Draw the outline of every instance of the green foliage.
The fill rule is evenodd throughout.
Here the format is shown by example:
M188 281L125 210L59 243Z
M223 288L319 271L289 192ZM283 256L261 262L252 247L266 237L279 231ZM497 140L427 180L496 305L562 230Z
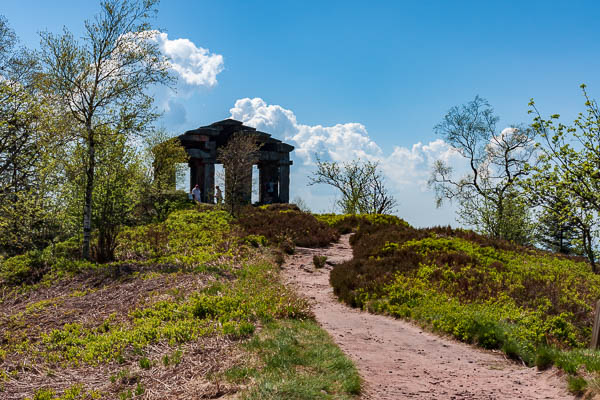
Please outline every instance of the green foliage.
M187 163L189 158L187 153L177 138L171 136L163 130L155 130L145 139L145 151L148 162L148 168L151 169L152 182L150 188L152 193L163 193L175 190L176 183L184 177L185 170L178 168L178 164Z
M541 367L554 363L569 370L571 363L560 349L581 348L590 340L594 304L600 296L600 278L592 272L587 263L501 241L494 241L471 232L446 228L414 229L404 225L386 225L374 226L363 225L351 239L354 253L354 260L334 266L330 278L335 294L348 304L368 310L421 321L435 330L449 334L460 340L492 349L502 349L507 355ZM580 357L577 362L589 364L593 368L598 368L587 354Z
M138 201L144 179L144 172L139 153L132 144L128 143L125 136L103 131L102 140L95 143L95 155L96 163L92 196L92 223L94 230L94 242L92 246L94 258L101 262L113 260L117 234L122 226L135 222L132 212ZM85 147L77 143L70 151L70 156L64 160L64 166L69 183L63 184L61 196L66 200L68 221L73 232L80 232L79 226L83 217L84 201L87 182L86 176L80 173L81 165L85 163L88 156Z
M134 351L141 351L147 346L162 340L167 341L172 345L188 342L198 337L221 332L233 338L241 338L251 335L255 328L254 321L268 322L280 318L306 318L311 315L307 303L299 298L279 282L271 264L249 264L239 272L239 278L230 286L220 286L217 293L210 287L203 291L175 301L159 301L148 307L137 309L131 312L127 323L114 323L111 317L97 328L87 328L77 323L67 324L46 334L42 334L42 342L46 359L52 361L64 360L75 364L82 362L93 364L119 359ZM150 361L142 357L139 362L142 368L150 367ZM174 354L168 362L176 364L181 357Z
M46 266L42 260L42 253L39 251L30 251L23 255L16 256L0 262L0 277L5 284L10 285L20 285L26 283L34 283L40 280L47 270Z
M560 115L554 114L547 118L543 118L531 99L529 112L534 115L532 127L542 139L542 143L538 144L539 158L530 168L532 175L525 183L532 204L543 208L550 218L558 220L561 225L571 226L577 233L582 252L588 258L594 269L596 268L598 229L598 217L600 210L600 176L597 171L600 160L600 142L598 133L600 129L600 110L596 101L588 96L585 85L581 85L585 101L585 111L579 114L571 126L560 122Z
M313 263L316 269L317 268L323 268L325 265L327 258L326 256L313 255Z
M545 346L539 346L536 353L535 362L536 367L540 370L545 370L551 367L554 363L555 353L552 349Z
M171 264L193 267L203 265L219 258L224 253L224 242L229 239L231 216L223 211L215 211L199 212L195 210L184 210L174 212L163 222L141 226L124 228L118 236L115 254L117 260L124 261L152 261L163 264Z
M243 241L244 243L253 247L263 247L268 245L268 240L262 235L251 235L244 236Z
M575 395L580 395L584 393L586 388L587 388L587 382L584 377L570 375L568 378L568 391Z
M150 369L152 365L151 361L147 358L146 357L142 357L139 361L139 364L140 368L145 369Z
M148 32L152 31L150 20L158 2L154 0L101 3L100 12L92 19L86 21L82 40L78 40L66 27L60 35L42 32L40 57L44 67L44 88L57 103L55 108L68 113L71 118L69 132L76 135L78 141L84 149L80 165L80 176L86 176L81 201L84 206L82 256L89 260L96 182L96 167L110 169L122 170L122 166L105 164L112 158L96 159L97 146L111 149L111 143L118 143L136 135L143 135L150 129L152 121L158 117L152 106L153 98L146 93L147 87L171 82L167 62L161 55L157 44L149 39ZM108 207L100 212L113 218L121 208L120 199L106 188L100 190L102 207ZM112 242L99 244L101 254L110 249ZM113 239L112 223L108 222L106 233ZM127 183L118 179L112 182L121 186ZM110 176L105 176L105 182L111 181ZM113 216L111 210L113 206L117 206ZM108 239L101 233L100 240Z
M81 384L76 384L65 390L62 396L57 396L54 390L45 388L39 389L34 393L33 399L28 398L25 400L77 400L92 399L92 400L101 398L101 394L95 390L87 391L83 388L85 387Z
M236 365L223 374L228 380L236 382L246 382L254 379L257 383L241 394L243 399L350 399L361 392L361 382L357 370L330 338L314 321L289 320L267 324L258 336L254 336L245 346L252 352L256 353L264 366L260 369L245 366Z
M11 256L42 248L61 232L60 222L61 204L54 194L57 179L60 175L60 170L56 168L57 149L65 138L65 132L57 128L62 117L50 100L43 92L44 83L39 70L39 61L36 54L20 47L18 39L4 17L0 18L0 256Z

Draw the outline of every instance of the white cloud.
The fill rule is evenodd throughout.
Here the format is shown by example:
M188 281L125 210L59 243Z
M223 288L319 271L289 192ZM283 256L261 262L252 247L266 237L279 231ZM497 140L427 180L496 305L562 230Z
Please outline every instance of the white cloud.
M192 86L214 87L217 83L217 75L223 70L224 66L223 55L212 53L207 49L197 46L190 40L185 38L169 39L167 33L156 31L153 40L156 41L162 53L168 58L170 67L185 84Z
M244 98L236 101L234 107L230 109L231 117L264 131L289 141L296 146L295 155L301 158L307 166L312 164L315 152L322 158L337 161L350 161L358 158L379 162L385 174L398 186L415 182L423 185L426 181L434 161L440 159L451 164L458 163L461 157L442 140L438 139L427 144L417 143L410 148L396 146L389 155L385 155L381 148L371 139L365 126L359 123L347 123L330 126L300 124L293 112L278 105L270 105L260 98Z
M417 184L421 190L426 190L426 183L429 177L434 161L442 159L447 164L458 170L463 169L465 164L463 158L445 142L441 138L426 144L419 142L415 144L410 148L398 146L394 147L392 153L381 160L381 165L384 172L397 187L404 185Z
M330 211L335 198L335 192L326 187L319 187L318 191L308 186L308 176L315 170L313 157L316 152L323 160L348 161L358 158L379 162L393 195L399 200L398 215L416 226L426 226L446 224L454 224L454 208L435 209L434 194L427 188L426 183L435 160L441 159L459 171L464 170L465 164L461 156L442 140L438 139L425 144L420 142L408 147L396 146L387 155L376 142L371 139L365 126L359 123L345 123L332 126L308 125L299 123L294 113L290 110L278 105L270 105L260 98L244 98L236 101L234 107L230 109L231 117L288 142L296 147L292 157L303 160L303 164L295 166L292 170L291 185L292 198L297 195L303 198L314 211Z
M347 161L358 158L367 159L375 159L381 156L382 152L378 145L371 140L364 125L357 123L346 123L327 127L319 125L310 126L298 123L295 115L292 111L277 105L269 105L260 98L244 98L236 101L234 107L230 109L232 118L242 121L248 125L291 141L296 145L296 154L303 159L305 164L313 163L312 156L316 154L324 158L329 158L335 161Z

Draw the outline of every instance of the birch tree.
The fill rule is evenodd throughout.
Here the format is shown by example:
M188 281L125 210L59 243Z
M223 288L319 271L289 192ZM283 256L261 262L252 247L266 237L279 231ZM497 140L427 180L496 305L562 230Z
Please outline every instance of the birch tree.
M86 180L83 211L83 243L82 254L84 258L90 258L90 243L92 227L92 213L97 142L102 141L103 131L127 136L145 133L157 114L152 106L153 101L146 91L150 86L170 83L172 78L168 72L168 64L162 56L154 38L156 34L152 29L150 22L156 11L158 0L106 0L101 2L100 12L93 18L86 21L83 37L78 40L66 27L61 34L41 33L41 55L49 88L77 123L72 131L74 138L83 142L87 153L84 164Z

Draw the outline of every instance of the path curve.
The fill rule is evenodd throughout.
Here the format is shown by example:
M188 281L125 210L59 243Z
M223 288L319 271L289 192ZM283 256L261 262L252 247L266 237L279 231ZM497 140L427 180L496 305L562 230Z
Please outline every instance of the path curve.
M325 255L333 265L352 258L352 250L349 244L349 235L343 235L339 242L323 249L296 248L296 253L287 260L282 273L284 280L313 302L313 309L317 320L324 329L328 331L340 348L355 362L364 381L362 400L426 399L484 400L517 399L574 399L567 391L564 377L556 368L541 373L535 368L526 368L506 359L500 352L488 351L429 333L406 321L369 313L347 307L336 300L329 282L330 264L321 269L315 269L312 262L313 254Z

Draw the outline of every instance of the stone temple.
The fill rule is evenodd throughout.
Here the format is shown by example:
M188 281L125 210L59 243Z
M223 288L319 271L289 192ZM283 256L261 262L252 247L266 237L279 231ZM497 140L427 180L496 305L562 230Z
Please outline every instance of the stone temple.
M294 150L293 146L276 139L267 133L258 131L254 127L245 126L242 122L230 118L188 131L177 137L189 156L190 178L190 191L197 183L201 190L203 203L214 203L215 171L215 165L217 161L217 150L221 147L225 146L232 135L237 132L252 134L261 145L257 164L259 173L259 203L289 203L290 166L294 163L290 160L290 152ZM243 194L244 201L250 203L252 191L251 183Z

